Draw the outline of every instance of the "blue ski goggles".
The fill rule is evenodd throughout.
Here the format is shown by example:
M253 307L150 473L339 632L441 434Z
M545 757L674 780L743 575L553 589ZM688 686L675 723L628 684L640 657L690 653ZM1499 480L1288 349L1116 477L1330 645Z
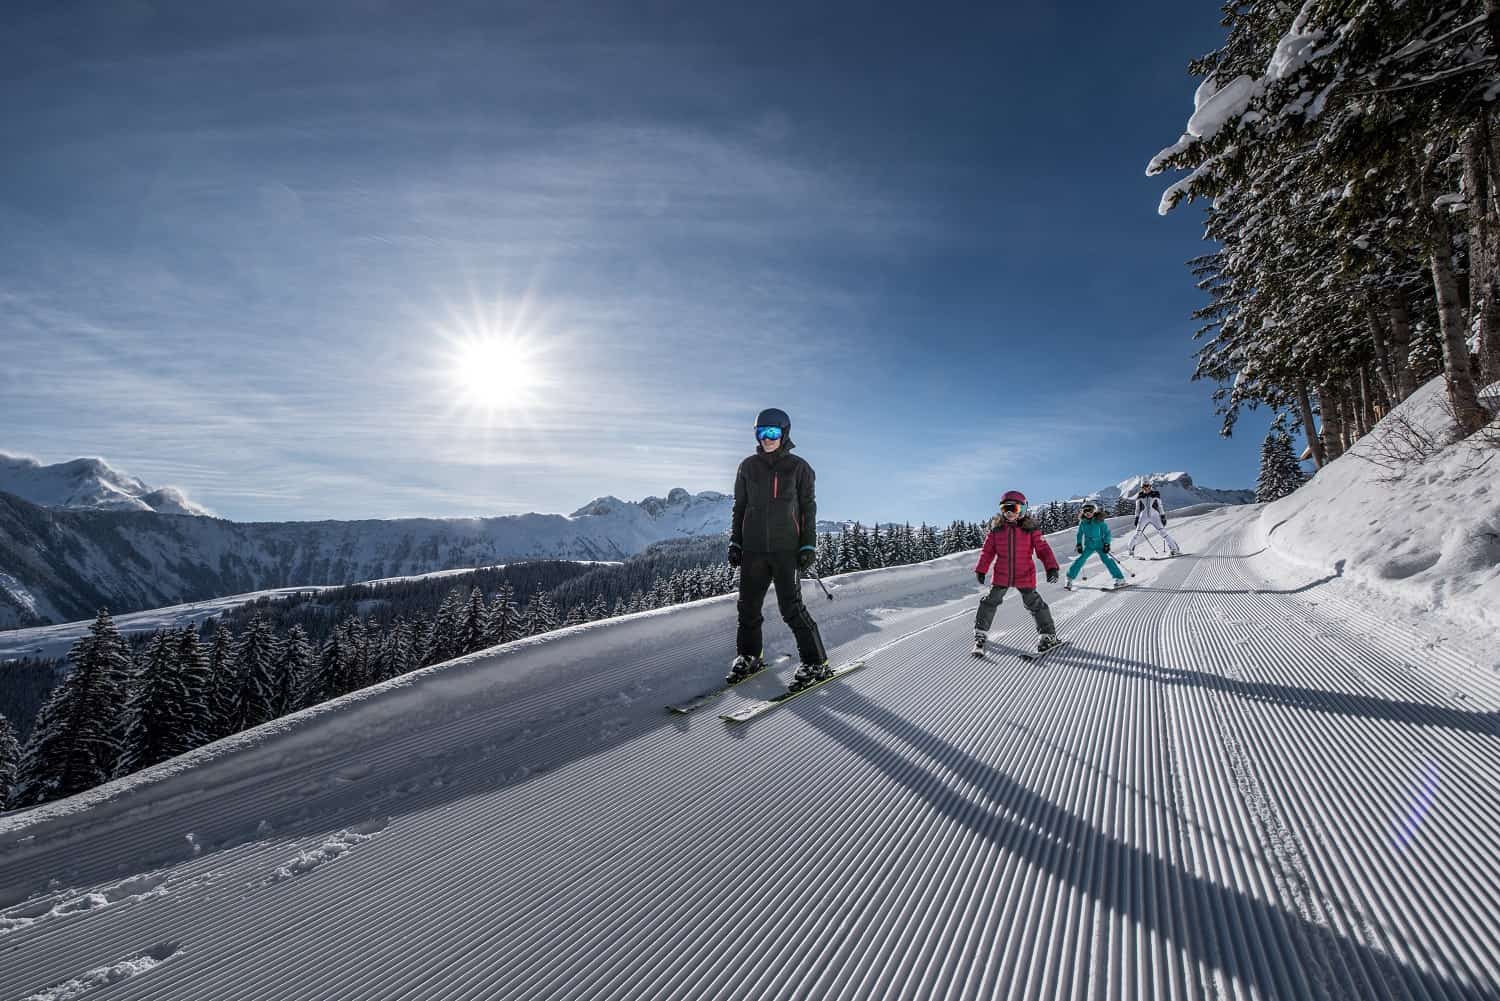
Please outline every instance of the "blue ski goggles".
M768 440L780 440L783 435L782 427L777 426L760 426L755 429L756 439L761 441Z

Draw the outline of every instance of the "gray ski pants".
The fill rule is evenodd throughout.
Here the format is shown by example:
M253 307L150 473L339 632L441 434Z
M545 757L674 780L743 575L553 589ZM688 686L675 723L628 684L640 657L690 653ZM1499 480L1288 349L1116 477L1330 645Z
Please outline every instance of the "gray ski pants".
M1055 634L1056 630L1049 608L1035 588L1019 588L1024 606L1033 616L1039 634ZM982 598L976 615L975 626L976 631L989 631L996 613L1008 588L1004 586L992 586L987 594Z

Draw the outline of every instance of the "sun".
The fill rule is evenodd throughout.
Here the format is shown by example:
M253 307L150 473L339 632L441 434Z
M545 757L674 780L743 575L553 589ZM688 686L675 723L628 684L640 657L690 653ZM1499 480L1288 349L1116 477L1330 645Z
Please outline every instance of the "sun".
M496 334L480 334L467 337L457 343L453 357L451 373L456 387L470 404L487 409L504 409L525 401L541 384L541 374L537 352L523 337Z

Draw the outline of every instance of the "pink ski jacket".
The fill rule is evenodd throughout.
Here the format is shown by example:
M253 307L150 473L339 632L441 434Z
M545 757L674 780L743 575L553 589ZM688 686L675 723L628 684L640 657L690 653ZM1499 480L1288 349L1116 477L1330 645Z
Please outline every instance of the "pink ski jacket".
M1039 558L1048 570L1057 569L1059 564L1052 550L1030 516L1018 520L1016 524L1000 524L988 533L975 571L979 573L987 573L993 563L994 571L991 581L992 585L1031 589L1036 588L1037 578L1033 558Z

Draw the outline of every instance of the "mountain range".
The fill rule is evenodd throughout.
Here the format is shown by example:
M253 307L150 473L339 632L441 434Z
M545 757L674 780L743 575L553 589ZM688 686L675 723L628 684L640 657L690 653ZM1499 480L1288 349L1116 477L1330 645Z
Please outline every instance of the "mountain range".
M1197 486L1187 472L1175 471L1133 476L1092 493L1073 498L1072 502L1093 499L1109 511L1121 497L1133 499L1138 495L1144 482L1151 481L1161 496L1162 504L1167 510L1205 503L1238 504L1254 503L1255 491L1247 489L1217 489Z
M336 584L533 559L616 560L640 552L654 542L726 531L733 499L725 494L674 489L665 497L649 497L634 503L603 496L570 515L534 514L489 518L246 523L137 510L44 507L12 494L0 493L0 629L77 620L105 606L118 613L283 586Z
M240 523L217 518L173 487L154 489L94 458L50 465L0 453L0 630L86 619L105 606L117 614L279 587L330 585L535 559L617 560L638 553L658 541L728 532L733 500L713 490L694 494L680 488L635 502L600 496L569 515L533 514L487 518ZM1243 503L1254 499L1251 491L1196 488L1187 473L1152 474L1169 509L1202 502ZM1138 491L1142 477L1134 477L1091 495L1108 505ZM819 531L841 531L843 522L820 520Z
M48 466L28 457L0 452L0 490L41 506L55 509L140 511L193 516L212 516L212 512L190 500L176 486L153 489L137 478L116 470L100 458L83 458Z

